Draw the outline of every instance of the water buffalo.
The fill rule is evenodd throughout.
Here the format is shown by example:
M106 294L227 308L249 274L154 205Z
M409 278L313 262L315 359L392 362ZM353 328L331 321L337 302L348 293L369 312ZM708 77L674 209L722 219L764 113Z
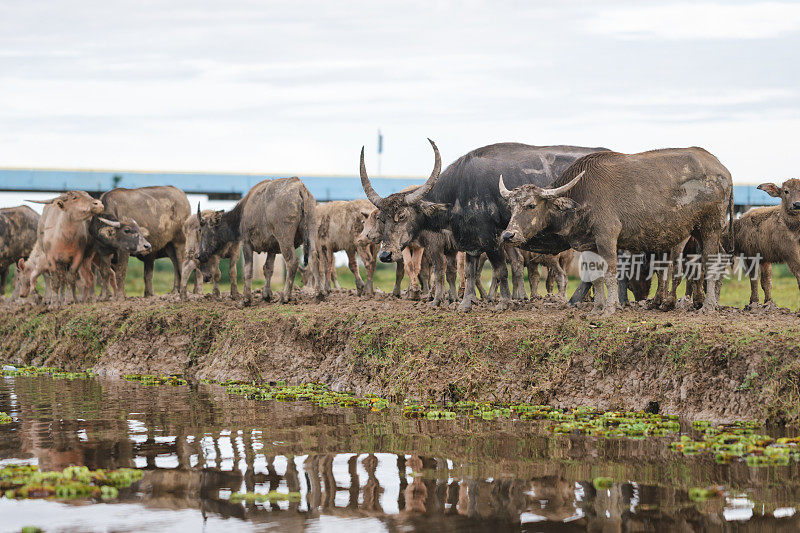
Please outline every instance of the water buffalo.
M334 253L343 250L348 254L348 266L354 276L358 294L374 295L373 279L379 245L371 243L359 244L359 237L363 231L365 222L374 209L369 201L361 199L350 201L335 201L318 204L316 208L317 234L317 243L320 249L321 265L325 279L325 291L329 293L334 275ZM357 262L357 256L361 258L367 272L367 282L362 281Z
M35 291L36 280L43 272L51 273L52 296L56 299L55 303L61 305L64 301L63 291L69 276L74 283L75 274L79 274L84 283L84 299L88 299L93 281L90 246L89 223L92 216L102 213L103 207L102 203L83 191L68 191L51 200L34 202L46 204L37 226L37 236L43 255L43 260L37 261L35 266L27 271L28 292Z
M781 185L766 183L759 185L758 189L763 190L771 196L781 200L780 205L754 208L746 212L738 219L734 221L734 254L744 256L746 269L756 268L756 256L760 257L761 284L764 292L764 304L772 303L771 288L771 263L785 263L800 285L800 179L789 179ZM759 303L758 284L758 276L753 272L750 277L751 286L750 306Z
M21 259L29 257L36 241L38 224L40 217L37 213L27 206L19 206L0 209L0 298L4 297L9 267L16 264ZM14 290L12 296L12 301L16 296L18 291Z
M312 255L312 268L313 284L320 296L322 290L316 234L316 201L303 183L296 177L262 181L257 184L229 211L216 211L207 222L201 221L200 245L196 257L201 263L208 261L212 255L220 252L227 243L242 241L245 271L243 298L246 304L251 303L251 287L253 272L253 252L267 252L267 258L263 268L265 279L262 297L265 301L271 299L272 293L270 285L276 253L283 255L288 270L281 301L286 302L291 300L294 280L299 264L295 249L302 244L304 248L304 263L308 263L309 255Z
M548 185L579 157L605 149L564 146L550 146L540 147L514 143L502 143L482 147L465 154L441 172L441 158L434 142L429 140L434 150L435 158L434 169L427 181L416 190L408 193L396 193L382 199L371 186L365 167L363 147L361 154L360 174L362 185L368 198L379 209L383 228L381 260L388 261L399 255L402 249L423 230L434 231L451 230L458 250L467 252L465 272L467 283L459 309L468 310L474 301L478 259L484 251L493 267L493 276L499 284L501 303L511 297L508 286L506 260L500 236L508 224L511 212L499 192L497 179L500 174L509 176L508 181L516 187L523 184ZM521 295L525 290L520 283Z
M401 297L401 283L406 274L409 278L409 288L406 294L409 299L419 299L422 292L428 290L427 281L430 277L429 263L425 259L423 246L416 240L409 243L402 251L399 258L393 258L396 265L396 276L392 296ZM383 233L383 223L379 216L380 212L377 208L373 208L364 223L364 228L358 238L358 242L363 245L370 244L379 247ZM414 190L419 186L413 186L403 190Z
M526 249L555 253L570 248L598 253L607 266L604 274L595 280L595 305L592 312L610 316L619 305L617 282L617 247L636 253L654 250L675 250L694 233L704 243L702 255L704 270L713 281L720 277L713 255L718 255L728 212L733 213L732 177L718 159L704 149L703 148L665 149L635 154L599 152L578 159L549 189L525 184L509 191L501 175L498 188L512 209L511 220L502 235L503 240ZM717 307L716 291L709 290L702 307L707 313ZM603 280L608 294L604 302L601 295Z
M172 262L174 270L173 293L180 290L181 268L185 258L185 237L183 233L183 223L191 213L191 208L185 193L174 186L154 186L134 189L117 188L103 194L100 199L104 207L104 212L117 220L126 217L137 221L140 227L147 232L147 239L151 246L149 252L130 254L123 250L118 254L117 275L117 284L122 292L122 297L126 296L124 284L130 255L139 258L144 264L144 296L154 296L152 283L155 259L168 256Z
M139 227L135 220L125 217L117 220L96 215L93 216L89 225L89 232L91 236L92 259L99 272L101 281L102 297L110 296L109 285L115 297L120 298L122 293L117 283L117 274L112 264L116 259L119 266L119 257L123 254L146 254L151 250L151 245L146 238L147 230Z
M187 218L183 227L186 240L186 258L182 267L180 295L183 300L187 298L187 286L189 277L192 271L195 270L195 293L201 292L203 281L213 281L213 295L218 298L220 294L218 285L221 275L219 265L220 259L229 259L230 295L232 299L238 299L237 275L238 277L237 264L240 255L241 245L239 241L230 242L223 246L217 254L212 254L206 262L202 263L196 258L199 248L201 227L214 218L214 210L201 210L198 202L197 214Z

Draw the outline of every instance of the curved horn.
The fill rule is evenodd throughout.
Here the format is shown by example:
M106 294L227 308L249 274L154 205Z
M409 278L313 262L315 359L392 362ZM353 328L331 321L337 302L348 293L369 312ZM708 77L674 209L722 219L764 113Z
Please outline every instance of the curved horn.
M360 161L360 176L362 187L371 203L379 208L383 200L372 187L366 171L364 153L364 147L362 146Z
M439 177L441 169L441 159L440 154L436 145L431 139L428 139L434 151L435 159L434 168L426 183L421 186L416 190L406 195L405 202L408 204L416 203L418 201L433 188Z
M507 199L511 196L512 192L506 188L506 187L504 183L502 174L501 173L499 180L499 190L500 194L503 198Z
M586 171L581 171L576 177L566 184L554 189L548 189L538 188L534 191L541 197L544 198L556 198L564 195L572 188L573 188L582 177Z
M25 202L41 204L50 204L52 203L60 197L56 197L49 200L24 200Z
M197 214L196 214L198 222L201 225L203 225L202 217L201 214L200 203L198 200L197 209Z
M119 228L122 224L118 221L114 221L101 217L97 217L100 221L107 225L115 228Z

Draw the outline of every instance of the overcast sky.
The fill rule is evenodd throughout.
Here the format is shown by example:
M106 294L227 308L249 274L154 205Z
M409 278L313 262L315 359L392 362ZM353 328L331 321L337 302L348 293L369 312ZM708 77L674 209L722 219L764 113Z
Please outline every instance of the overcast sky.
M384 174L428 175L433 156L424 137L436 140L447 163L475 147L501 141L602 146L625 152L672 146L702 145L720 158L740 183L797 177L800 112L800 4L774 2L676 3L617 2L445 1L201 1L0 0L0 166L241 171L300 174L356 174L360 147L367 144L369 168L374 171L377 128L385 134Z

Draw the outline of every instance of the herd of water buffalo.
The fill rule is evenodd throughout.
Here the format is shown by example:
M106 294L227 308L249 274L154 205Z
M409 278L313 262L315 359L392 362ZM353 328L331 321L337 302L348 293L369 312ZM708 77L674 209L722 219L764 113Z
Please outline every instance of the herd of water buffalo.
M766 302L770 301L771 263L784 262L800 283L800 179L758 187L781 201L780 205L752 209L738 218L734 216L732 176L717 158L702 148L663 149L628 155L600 148L502 143L482 147L463 155L442 171L439 150L431 140L435 157L434 170L424 184L381 198L371 186L361 151L360 178L368 200L318 203L298 177L260 181L229 211L199 211L193 214L186 194L174 187L116 188L95 199L83 191L68 191L46 202L41 217L26 205L0 210L0 271L3 293L10 265L17 265L12 299L42 299L35 287L38 278L44 274L47 302L60 306L71 295L74 300L95 298L95 282L99 282L101 298L124 297L126 269L131 254L144 262L145 297L153 295L154 260L168 256L174 265L174 290L186 298L188 277L195 271L195 292L204 281L213 281L216 296L220 259L230 259L231 297L238 298L236 263L241 252L244 259L244 302L250 302L255 252L266 252L262 298L270 300L275 255L282 254L287 270L281 301L290 301L298 268L320 298L335 284L333 253L346 251L359 294L372 295L376 260L398 263L394 295L399 296L403 274L410 276L409 297L429 296L432 305L457 301L456 277L461 273L461 310L468 310L478 297L499 300L499 306L526 296L522 273L527 265L533 295L539 280L538 265L548 267L548 293L556 281L561 298L566 293L566 267L575 251L594 251L606 263L602 275L580 286L572 301L583 299L594 286L594 313L611 314L627 299L627 286L639 300L648 297L650 279L617 280L618 253L663 254L669 270L659 273L655 304L666 309L675 307L681 257L691 245L702 259L703 280L692 285L693 302L705 312L717 309L721 282L720 257L757 258ZM492 286L486 294L478 276L487 258L493 269ZM751 303L758 302L757 277L751 276ZM366 282L359 275L357 256L366 266ZM513 293L508 288L508 264L511 268ZM303 245L303 267L295 251Z

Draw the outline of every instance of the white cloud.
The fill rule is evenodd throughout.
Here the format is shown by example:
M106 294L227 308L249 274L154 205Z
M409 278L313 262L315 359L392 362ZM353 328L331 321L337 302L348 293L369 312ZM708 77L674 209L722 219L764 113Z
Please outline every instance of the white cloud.
M585 27L589 32L627 39L648 39L653 38L683 40L742 39L764 39L778 37L788 33L800 31L800 3L759 2L738 5L714 3L680 3L647 6L600 8L585 22Z

